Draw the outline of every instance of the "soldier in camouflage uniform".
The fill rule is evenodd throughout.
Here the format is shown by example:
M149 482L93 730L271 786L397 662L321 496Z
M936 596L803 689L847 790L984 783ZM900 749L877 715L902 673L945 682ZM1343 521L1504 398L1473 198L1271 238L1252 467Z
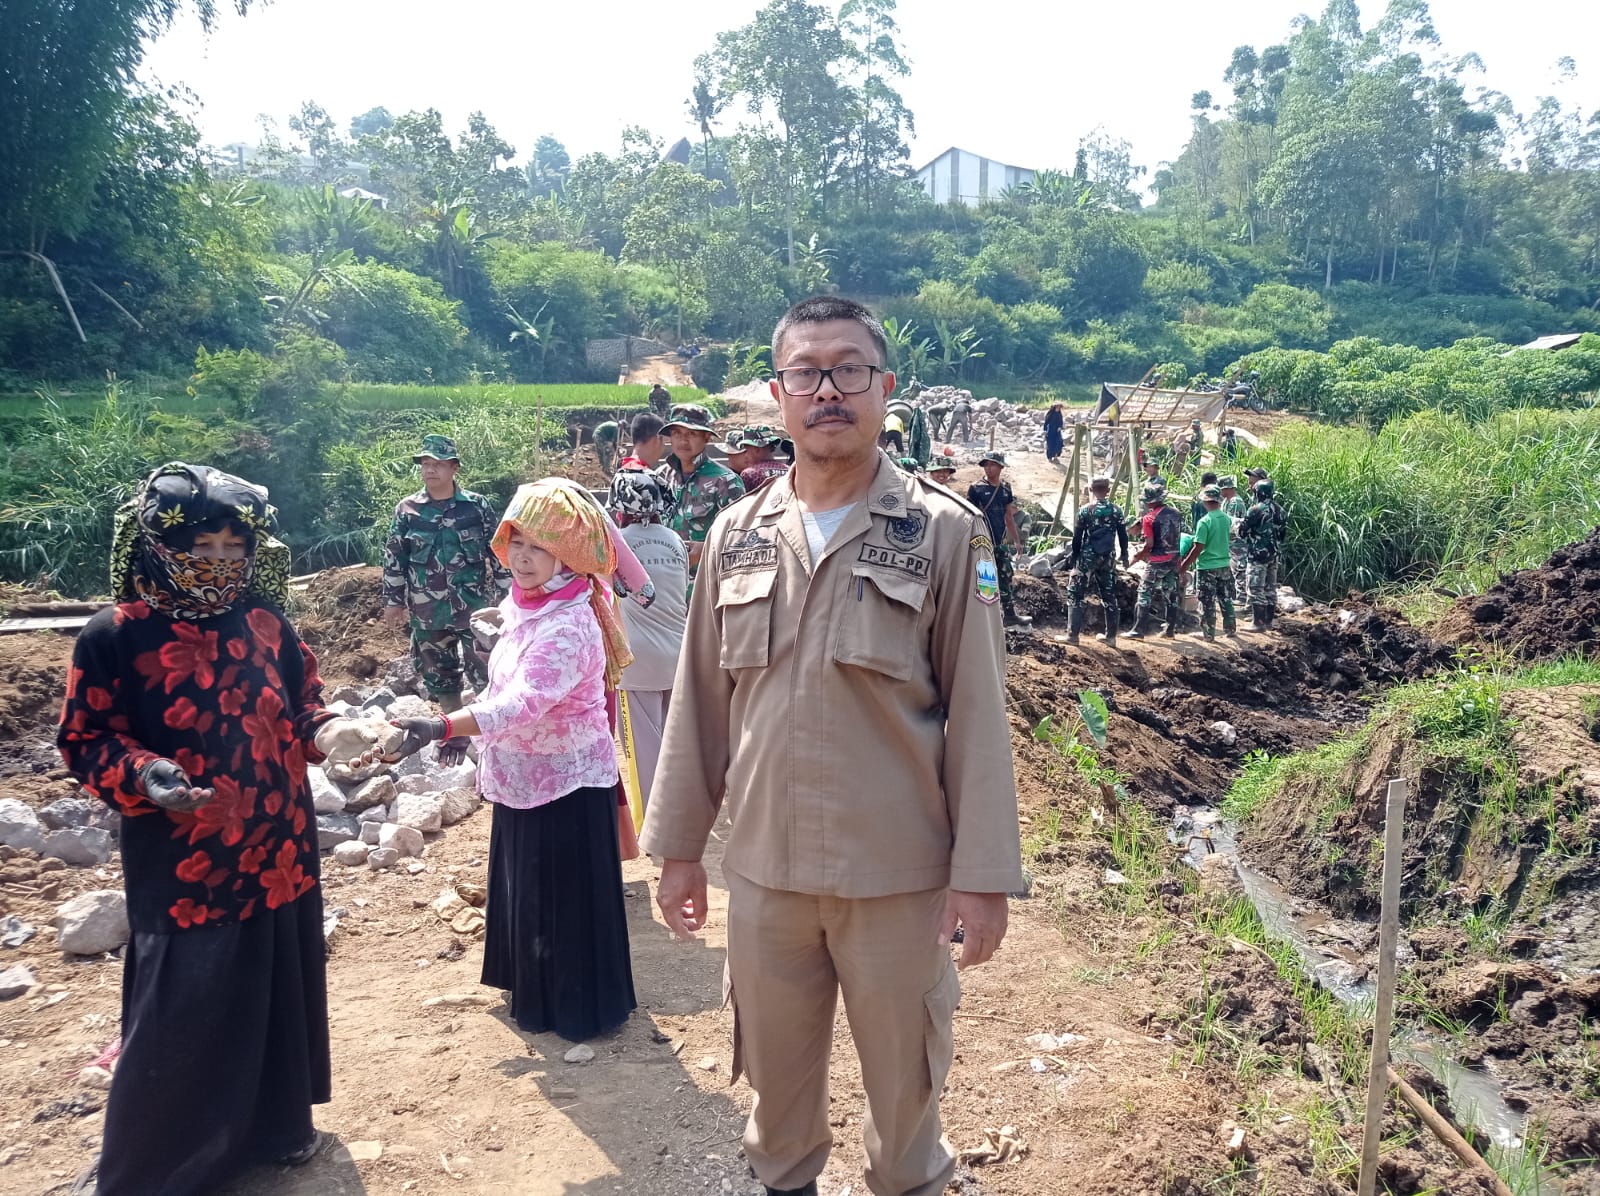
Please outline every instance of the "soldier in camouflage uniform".
M1221 509L1230 519L1233 535L1230 550L1230 565L1232 573L1235 601L1242 600L1245 593L1246 567L1243 543L1239 535L1241 524L1249 506L1244 498L1238 494L1235 475L1225 475L1219 479L1218 485L1222 495Z
M596 426L593 435L594 446L599 464L603 472L609 477L614 471L619 446L620 430L617 421L605 421Z
M1121 621L1116 586L1115 550L1123 567L1129 564L1129 546L1125 518L1121 508L1109 500L1111 477L1102 475L1090 482L1094 501L1078 510L1067 566L1072 570L1068 585L1069 621L1068 644L1078 643L1085 613L1086 591L1092 584L1102 598L1106 628L1100 637L1110 646L1114 646Z
M1274 498L1274 484L1265 477L1254 484L1256 502L1249 509L1241 525L1240 538L1244 544L1247 563L1247 590L1252 609L1253 630L1268 631L1273 629L1277 607L1279 560L1286 531L1286 514Z
M985 473L985 480L968 487L967 498L985 516L991 533L1004 620L1007 625L1030 625L1033 617L1018 614L1014 602L1014 553L1022 551L1024 542L1017 522L1015 498L1011 486L1000 479L1006 464L1003 453L991 450L979 459Z
M1164 638L1173 638L1182 618L1179 555L1183 523L1182 516L1166 503L1166 486L1158 484L1146 484L1141 498L1147 509L1141 520L1143 544L1132 560L1149 562L1137 595L1137 620L1128 638L1143 639L1147 619L1151 619L1155 596L1162 595L1165 616Z
M485 497L455 485L460 461L453 441L441 435L427 435L414 459L420 465L425 488L398 503L386 540L383 579L384 620L395 626L409 622L413 661L431 697L447 712L460 707L464 670L480 693L487 684L486 669L473 651L469 617L474 610L496 604L509 587L510 576L489 548L500 519Z
M737 474L706 456L705 449L714 436L710 413L705 407L691 404L678 404L673 407L663 431L671 439L671 452L656 472L672 496L675 505L668 526L684 540L688 550L691 588L700 562L704 541L712 523L720 511L745 495L745 488Z

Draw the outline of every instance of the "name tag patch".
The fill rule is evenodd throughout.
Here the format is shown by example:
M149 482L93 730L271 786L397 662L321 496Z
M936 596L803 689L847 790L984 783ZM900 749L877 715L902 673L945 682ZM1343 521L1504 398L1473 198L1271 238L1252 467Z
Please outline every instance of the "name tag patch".
M719 569L723 574L777 568L777 548L775 530L770 539L759 529L732 532L723 542L723 546L719 554Z
M878 545L864 544L858 557L860 563L894 570L920 580L927 580L931 573L931 558Z

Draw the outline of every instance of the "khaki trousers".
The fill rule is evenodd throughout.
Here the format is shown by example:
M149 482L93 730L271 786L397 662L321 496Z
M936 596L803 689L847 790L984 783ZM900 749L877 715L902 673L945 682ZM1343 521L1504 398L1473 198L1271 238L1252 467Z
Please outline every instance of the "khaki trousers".
M763 1184L778 1189L800 1188L821 1174L833 1141L829 1123L828 1070L838 992L842 993L860 1064L867 1105L864 1133L867 1187L877 1196L939 1196L954 1170L954 1155L940 1128L938 1103L953 1056L953 1017L961 992L949 950L936 942L937 923L946 895L945 889L866 899L844 899L768 889L728 872L728 980L735 1013L734 1078L743 1070L756 1094L743 1140L747 1158Z

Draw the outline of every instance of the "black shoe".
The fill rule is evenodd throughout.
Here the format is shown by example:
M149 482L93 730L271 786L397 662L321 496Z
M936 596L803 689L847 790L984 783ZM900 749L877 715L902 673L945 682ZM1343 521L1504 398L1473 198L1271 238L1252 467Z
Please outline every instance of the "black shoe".
M324 1143L324 1137L321 1131L314 1130L311 1140L299 1149L276 1160L280 1165L291 1167L303 1166L314 1158Z
M818 1196L818 1187L816 1181L812 1181L802 1187L791 1189L779 1189L764 1185L766 1196Z

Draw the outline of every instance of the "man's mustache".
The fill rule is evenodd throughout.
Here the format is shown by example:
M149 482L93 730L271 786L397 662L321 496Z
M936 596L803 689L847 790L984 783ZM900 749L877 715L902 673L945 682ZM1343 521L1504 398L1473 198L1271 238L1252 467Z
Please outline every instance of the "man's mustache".
M857 422L856 417L846 406L829 404L816 408L806 414L804 425L808 429L824 419L841 419L851 424Z

